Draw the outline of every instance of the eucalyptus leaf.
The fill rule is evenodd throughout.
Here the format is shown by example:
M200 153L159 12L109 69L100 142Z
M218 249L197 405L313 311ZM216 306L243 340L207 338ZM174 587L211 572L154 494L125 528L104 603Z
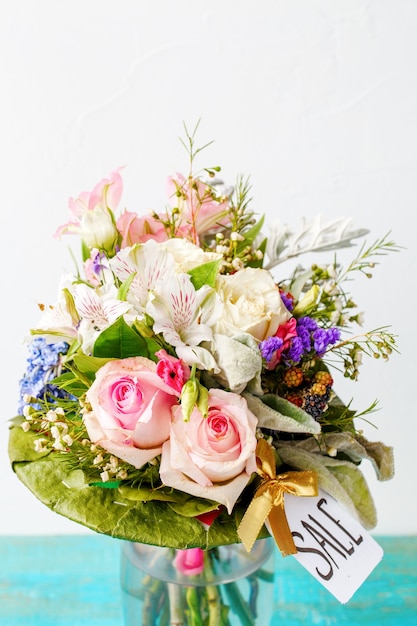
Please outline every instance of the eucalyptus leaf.
M285 432L302 433L319 434L321 429L319 423L315 421L312 417L300 408L285 399L280 397L275 394L265 394L260 398L246 392L242 394L246 399L249 408L258 418L258 424L261 428L265 428Z

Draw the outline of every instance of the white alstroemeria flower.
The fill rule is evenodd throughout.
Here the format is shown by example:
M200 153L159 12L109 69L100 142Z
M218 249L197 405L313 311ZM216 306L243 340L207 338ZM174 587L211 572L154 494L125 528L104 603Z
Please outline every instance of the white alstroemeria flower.
M167 250L163 249L155 240L150 240L144 244L122 249L115 257L110 260L110 265L116 276L124 283L134 272L135 275L130 286L127 296L128 302L132 304L137 312L143 315L151 293L155 288L156 283L161 280L165 280L174 273L174 260Z
M74 291L74 299L76 307L81 319L78 328L79 337L82 343L82 348L86 354L90 354L97 336L108 327L129 310L131 305L127 302L121 301L117 299L117 288L113 285L106 285L98 289L91 288L85 284L80 284L75 286Z
M67 340L70 342L77 337L77 327L79 320L74 304L71 293L74 277L71 273L61 277L60 283L58 301L52 305L39 305L42 315L36 328L37 334L40 331L46 331L40 334L48 335L48 342Z
M152 301L148 304L147 311L154 320L154 333L161 333L166 341L176 348L177 355L188 365L195 364L202 369L213 369L218 370L216 362L208 350L199 345L203 342L212 340L212 325L218 316L217 297L215 291L210 287L205 285L196 291L189 275L182 273L159 282Z

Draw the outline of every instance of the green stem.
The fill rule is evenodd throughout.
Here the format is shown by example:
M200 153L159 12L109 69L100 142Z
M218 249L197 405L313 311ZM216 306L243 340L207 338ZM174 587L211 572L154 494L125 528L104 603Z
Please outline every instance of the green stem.
M218 586L208 584L205 589L207 598L208 610L208 626L222 626L222 601ZM213 553L209 551L205 553L205 570L207 581L213 580L214 576L213 564L212 561Z
M158 599L159 599L163 591L164 583L157 579L153 579L149 577L145 577L144 582L146 586L143 602L142 613L142 620L143 626L156 626L157 622L156 622L159 612L157 608Z
M249 605L250 611L255 620L257 617L257 604L259 592L259 582L256 576L252 576L248 579L250 587Z
M200 605L200 600L198 594L197 587L191 586L186 588L185 595L190 617L190 626L203 626L203 619L201 614Z
M167 583L169 600L170 612L170 626L185 626L184 617L184 612L182 607L181 594L181 586L174 583Z
M238 586L236 582L232 582L224 585L225 590L228 597L230 601L232 610L237 614L241 622L241 626L255 626L255 622L254 617L251 613L250 609L247 603L244 599L240 591Z
M209 617L208 626L219 626L221 623L221 599L219 591L217 586L213 585L208 585L206 588L208 605Z

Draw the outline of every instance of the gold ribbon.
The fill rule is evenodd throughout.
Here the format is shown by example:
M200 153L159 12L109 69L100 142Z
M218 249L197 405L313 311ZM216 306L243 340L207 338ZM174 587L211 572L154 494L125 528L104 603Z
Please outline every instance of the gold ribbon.
M318 490L317 477L315 471L289 471L276 476L276 466L273 448L264 439L260 439L257 445L256 452L258 471L262 479L260 484L256 491L253 499L240 522L237 532L247 551L250 552L264 523L268 520L270 529L283 556L288 556L297 552L285 513L284 502L284 493L300 496L318 496Z

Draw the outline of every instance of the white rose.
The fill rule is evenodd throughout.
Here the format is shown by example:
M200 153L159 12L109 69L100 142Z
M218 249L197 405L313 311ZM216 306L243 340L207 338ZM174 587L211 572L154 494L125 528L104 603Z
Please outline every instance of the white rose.
M186 273L190 270L209 262L222 259L223 258L221 254L210 252L205 252L198 246L184 239L178 238L173 238L159 244L162 248L168 250L174 258L178 271Z
M290 313L282 302L279 290L270 273L266 270L253 268L245 268L230 275L220 275L216 283L216 290L222 303L223 309L220 317L214 328L214 332L226 335L230 337L244 332L251 335L260 341L275 334L279 326L291 317Z

